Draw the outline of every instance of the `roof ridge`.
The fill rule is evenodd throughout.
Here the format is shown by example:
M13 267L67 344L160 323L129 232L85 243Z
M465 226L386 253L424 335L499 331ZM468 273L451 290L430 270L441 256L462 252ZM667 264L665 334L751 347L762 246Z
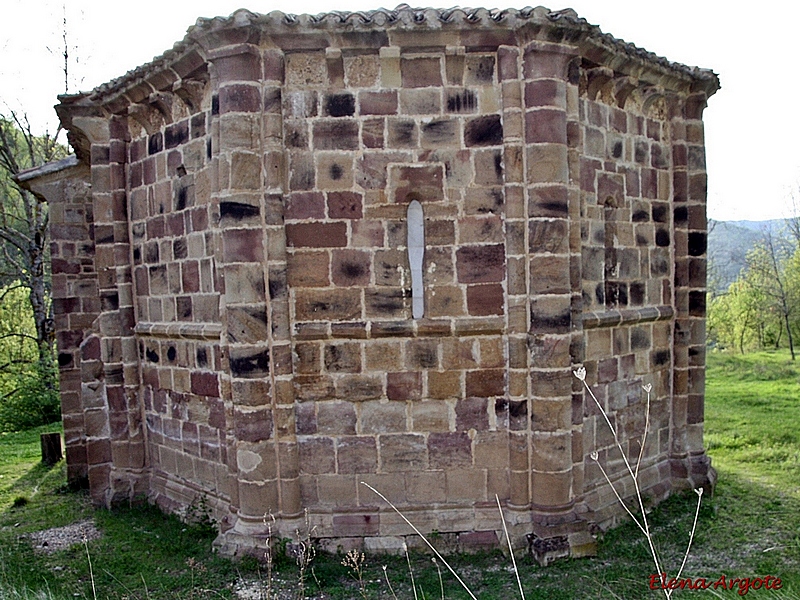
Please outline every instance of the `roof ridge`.
M297 15L276 10L265 14L255 13L247 9L239 9L227 16L201 17L187 29L185 36L164 53L116 78L80 95L99 97L112 93L129 82L145 77L161 68L165 68L193 45L204 33L230 25L243 26L254 25L293 29L303 27L314 29L351 25L385 27L394 25L411 27L430 26L441 27L455 24L495 26L505 22L522 22L545 19L553 23L565 22L569 26L585 30L589 36L613 49L660 67L696 79L706 80L717 79L717 75L711 70L670 61L666 58L602 31L599 26L590 23L570 8L554 11L542 6L521 8L492 9L455 6L448 9L424 7L414 8L403 2L394 9L379 8L367 11L326 11L315 15L303 14Z

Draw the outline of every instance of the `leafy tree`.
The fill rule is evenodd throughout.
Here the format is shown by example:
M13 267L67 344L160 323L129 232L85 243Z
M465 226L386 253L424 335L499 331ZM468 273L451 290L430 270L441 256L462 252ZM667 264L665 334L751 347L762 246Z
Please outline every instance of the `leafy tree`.
M761 333L765 328L763 307L764 299L741 278L730 285L726 293L713 298L709 307L708 320L709 341L723 348L737 348L741 354L755 346L761 346Z
M24 287L13 283L0 291L0 431L15 431L58 420L60 416L59 398L55 385L55 367L52 361L43 362L39 360L34 327L28 295Z
M746 280L748 285L766 299L765 308L779 317L782 327L778 333L776 345L780 344L780 336L784 330L787 335L791 358L795 360L795 353L793 329L793 322L796 318L800 302L798 275L792 267L795 261L793 259L797 252L792 245L768 232L765 235L763 243L757 246L749 253Z
M785 339L794 361L796 341L800 332L800 250L791 237L780 237L771 232L764 234L763 241L748 253L746 266L739 278L728 289L726 293L711 300L708 321L710 341L725 347L735 347L741 352L751 348L780 347Z
M57 420L59 415L54 356L54 329L50 291L48 212L46 203L18 185L15 178L23 171L67 155L66 149L57 143L56 136L33 134L29 123L12 112L9 117L0 116L0 430L18 429Z

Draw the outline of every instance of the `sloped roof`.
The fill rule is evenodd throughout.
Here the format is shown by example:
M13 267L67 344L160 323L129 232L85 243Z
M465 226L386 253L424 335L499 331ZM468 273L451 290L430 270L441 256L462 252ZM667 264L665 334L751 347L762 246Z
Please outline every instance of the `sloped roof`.
M393 10L379 9L362 12L331 11L314 15L294 15L276 11L263 15L241 9L226 17L200 18L189 28L185 37L162 55L114 80L99 86L90 92L60 97L64 103L79 97L97 100L110 96L170 66L192 49L198 47L205 36L223 28L238 27L256 27L268 33L300 33L304 31L361 31L402 29L406 30L465 29L518 29L528 24L548 25L553 29L560 30L564 39L570 42L579 41L592 47L593 53L599 56L620 55L682 79L690 79L710 96L719 88L719 79L713 71L676 63L604 32L596 25L591 24L571 9L555 11L542 7L517 9L495 9L454 7L449 9L413 8L404 3Z

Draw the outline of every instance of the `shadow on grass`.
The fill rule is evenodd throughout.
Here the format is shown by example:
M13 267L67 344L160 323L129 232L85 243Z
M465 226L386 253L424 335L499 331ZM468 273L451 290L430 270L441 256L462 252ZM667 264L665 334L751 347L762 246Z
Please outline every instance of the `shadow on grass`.
M3 485L0 489L0 507L3 513L9 510L14 510L21 501L20 499L30 500L31 496L39 491L44 481L53 475L53 473L59 473L61 469L60 463L51 466L40 462L14 479L9 480L7 476L3 478Z

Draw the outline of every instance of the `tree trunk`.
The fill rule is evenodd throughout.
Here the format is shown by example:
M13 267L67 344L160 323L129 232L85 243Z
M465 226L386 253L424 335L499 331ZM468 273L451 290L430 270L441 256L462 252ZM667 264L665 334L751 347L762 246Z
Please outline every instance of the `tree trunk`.
M44 433L40 435L40 441L42 458L42 462L50 466L54 465L63 458L62 450L61 435L60 433Z
M39 361L43 364L48 364L52 360L53 346L53 324L49 314L48 297L44 264L45 260L44 249L39 244L33 243L29 249L31 260L32 271L30 275L30 299L36 330ZM37 231L36 238L41 237Z
M789 316L788 312L784 312L784 317L787 334L789 345L790 352L792 361L796 360L792 334L789 321Z

